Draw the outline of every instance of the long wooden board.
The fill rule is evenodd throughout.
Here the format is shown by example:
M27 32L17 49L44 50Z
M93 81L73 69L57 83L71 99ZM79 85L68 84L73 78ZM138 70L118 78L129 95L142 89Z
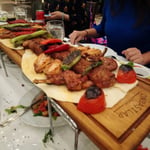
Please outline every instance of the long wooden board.
M57 102L71 117L77 124L82 131L85 132L90 139L97 144L98 147L109 150L119 150L121 149L126 150L130 150L135 149L135 148L145 137L149 132L150 130L150 80L141 79L141 78L140 77L138 86L133 89L128 93L124 99L123 99L117 104L112 108L107 109L103 112L98 114L92 115L87 115L77 110L76 106L77 105L72 103L66 102L61 102L57 101ZM20 50L16 51L12 50L4 45L0 44L1 49L16 63L20 66L21 64L21 58L24 52L24 50Z

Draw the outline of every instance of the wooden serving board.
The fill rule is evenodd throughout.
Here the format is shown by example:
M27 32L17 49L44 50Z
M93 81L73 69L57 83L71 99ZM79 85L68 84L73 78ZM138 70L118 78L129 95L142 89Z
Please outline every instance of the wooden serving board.
M66 102L57 102L70 116L77 124L82 131L95 143L98 147L103 148L109 150L131 150L135 148L145 137L149 132L150 130L150 80L143 79L139 78L139 82L137 86L130 91L128 93L121 101L111 108L108 108L104 111L98 114L92 115L87 115L77 110L76 105L77 104ZM20 66L21 66L21 58L24 52L24 50L12 50L4 45L0 44L1 49L16 63Z
M143 119L149 115L150 107L150 89L149 84L148 84L144 82L139 82L138 86L135 87L135 88L128 92L128 94L120 102L110 109L107 109L103 112L99 114L93 115L91 116L96 120L118 140L122 141L125 138L123 137L129 135L137 125L136 123L137 121L139 125Z

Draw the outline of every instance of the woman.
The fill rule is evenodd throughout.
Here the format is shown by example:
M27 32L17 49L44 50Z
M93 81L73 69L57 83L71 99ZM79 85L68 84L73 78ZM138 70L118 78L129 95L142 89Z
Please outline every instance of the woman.
M107 36L107 46L111 48L116 51L119 55L123 55L130 61L144 65L150 65L150 40L149 36L150 30L150 1L148 0L105 0L104 3L103 18L101 23L93 28L81 31L75 31L69 35L72 44L74 44L86 37L94 37Z
M89 28L90 20L88 12L86 10L86 4L85 0L48 0L47 2L49 7L50 15L47 19L50 20L59 19L63 19L65 24L65 36L68 36L74 30L82 30L88 28Z

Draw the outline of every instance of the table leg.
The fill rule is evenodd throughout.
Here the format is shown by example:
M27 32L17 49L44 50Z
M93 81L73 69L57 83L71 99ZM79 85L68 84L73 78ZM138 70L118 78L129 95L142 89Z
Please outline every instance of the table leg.
M2 69L3 69L6 76L7 78L8 76L8 74L5 63L3 59L3 54L5 53L1 52L1 49L0 51L0 57Z
M80 131L80 130L77 125L71 117L62 109L60 105L58 105L58 103L54 100L52 98L48 98L49 102L50 101L49 105L50 103L51 107L55 107L54 108L66 121L71 127L74 131L75 133L74 148L74 150L77 150L78 148L78 139ZM52 123L52 120L49 121Z
M74 146L74 150L77 150L78 148L78 139L80 131L78 128L76 129L75 130L75 139Z
M54 129L53 124L52 111L52 105L50 100L49 99L50 98L46 98L48 99L48 112L50 121L50 128L52 135L53 137L54 135Z

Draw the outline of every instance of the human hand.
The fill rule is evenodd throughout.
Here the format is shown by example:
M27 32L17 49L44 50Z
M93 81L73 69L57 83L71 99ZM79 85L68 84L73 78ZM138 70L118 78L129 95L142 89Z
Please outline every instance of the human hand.
M144 65L145 64L144 57L140 50L136 48L129 48L127 49L122 51L122 54L125 55L126 59L128 59L128 60L133 62L136 63Z
M50 13L51 15L49 17L50 20L61 19L63 18L61 17L65 14L63 12L59 11L55 11Z
M84 39L87 33L87 31L86 33L83 29L83 31L78 31L76 30L72 32L69 36L71 44L77 44L79 41Z

